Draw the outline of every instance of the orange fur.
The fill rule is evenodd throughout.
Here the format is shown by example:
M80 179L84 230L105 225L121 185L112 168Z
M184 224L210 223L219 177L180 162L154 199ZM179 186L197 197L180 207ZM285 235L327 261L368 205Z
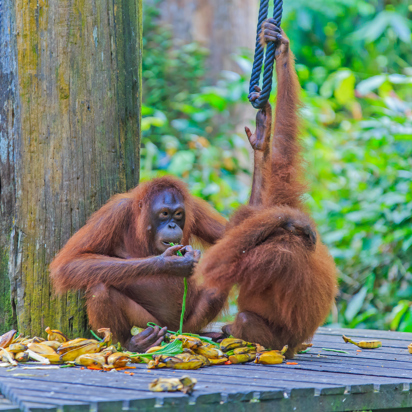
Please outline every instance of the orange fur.
M334 262L327 249L320 241L314 223L307 213L301 199L305 186L302 179L299 137L299 84L294 67L294 58L283 32L283 39L278 49L276 69L278 81L276 120L271 152L267 159L260 157L262 164L255 164L255 173L262 173L261 196L255 195L254 201L238 210L227 225L225 236L207 251L196 270L204 276L207 287L217 288L227 293L235 283L239 285L238 309L239 313L235 321L228 330L236 337L277 349L289 344L287 356L292 358L299 345L312 337L316 330L325 320L333 303L336 292L336 270Z
M86 293L89 319L93 328L110 327L119 341L124 342L130 337L130 328L135 325L144 328L149 320L170 328L178 328L183 294L183 277L168 272L155 252L148 235L149 215L152 199L159 193L165 190L173 190L181 194L184 200L186 218L183 233L182 245L188 245L191 237L195 236L205 245L211 245L222 236L226 221L203 200L193 197L182 182L171 176L156 179L144 183L127 193L114 196L109 202L91 216L85 226L72 236L50 265L50 274L55 290L60 293L70 290L85 289ZM202 289L197 286L193 279L189 278L189 292L187 304L187 317L189 321ZM220 297L215 301L211 302L205 315L210 322L223 306L225 297Z

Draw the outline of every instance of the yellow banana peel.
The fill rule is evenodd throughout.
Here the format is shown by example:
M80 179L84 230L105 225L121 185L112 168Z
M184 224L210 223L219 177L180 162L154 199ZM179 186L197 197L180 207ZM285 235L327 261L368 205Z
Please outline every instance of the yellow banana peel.
M27 362L29 360L29 356L27 352L25 351L26 352L21 352L16 354L15 356L15 360L22 363Z
M363 349L374 349L382 347L382 342L378 340L373 340L356 342L349 338L344 335L342 335L343 340L347 343L351 343Z
M116 352L109 356L107 360L107 365L111 365L115 368L120 368L124 367L129 363L131 358L127 355L121 352Z
M48 326L45 330L48 335L48 341L56 341L62 343L66 342L69 340L67 338L61 331L57 330L51 330L50 326L49 328Z
M223 352L215 347L203 345L193 350L195 353L204 356L209 359L215 359L220 358L224 356Z
M234 349L249 346L247 345L253 346L253 345L241 339L231 338L225 338L220 344L220 348L223 352L227 352Z
M20 343L14 343L10 345L9 344L8 350L13 353L17 353L26 351L29 348L25 345Z
M12 342L17 332L16 330L12 330L0 336L0 348L5 348L9 346Z
M282 364L285 358L284 355L287 349L287 345L280 351L276 350L268 351L261 353L257 353L256 356L255 363L258 363L267 365Z
M41 343L31 343L26 347L32 351L39 354L43 356L47 354L50 355L57 355L56 351L52 348L48 346Z
M246 353L242 354L238 354L229 356L229 361L233 364L237 364L249 362L253 361L256 357L256 353Z
M75 363L76 365L81 366L91 366L102 369L105 365L106 359L105 361L105 357L100 354L95 353L97 354L88 354L80 355L80 356L76 358Z
M100 351L100 345L97 341L89 340L84 342L78 342L77 344L73 345L73 349L69 350L64 353L60 355L60 360L64 362L70 361L74 361L78 356L89 353L96 353Z

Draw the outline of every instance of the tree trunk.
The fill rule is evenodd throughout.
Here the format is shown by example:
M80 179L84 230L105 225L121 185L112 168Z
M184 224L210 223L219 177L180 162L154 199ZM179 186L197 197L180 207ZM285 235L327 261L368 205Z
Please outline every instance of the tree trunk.
M0 0L0 200L1 204L0 265L0 331L16 327L23 333L33 335L44 334L44 327L58 328L73 337L86 333L88 326L82 293L74 292L59 297L53 293L49 278L48 265L60 248L85 222L87 218L114 194L128 190L138 184L139 166L142 28L141 0L24 0Z
M255 44L259 0L162 0L159 6L161 20L171 25L175 39L185 42L198 41L211 52L208 61L208 75L212 79L216 80L222 70L233 70L237 72L238 68L232 58L233 54L239 52L239 48L247 48L253 51Z

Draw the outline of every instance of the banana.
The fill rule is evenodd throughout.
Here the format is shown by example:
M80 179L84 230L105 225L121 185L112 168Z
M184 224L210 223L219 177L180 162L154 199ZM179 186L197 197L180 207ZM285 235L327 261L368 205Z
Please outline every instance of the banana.
M56 353L52 354L42 354L41 356L47 359L53 364L62 364L63 362L60 358L60 356Z
M107 358L114 353L117 352L117 348L113 345L106 348L102 351L99 353L106 358Z
M28 361L29 360L29 356L27 352L20 352L15 355L15 359L17 362L21 362L23 363Z
M179 379L181 383L182 383L184 387L182 390L183 393L187 394L191 394L193 391L195 384L196 386L197 380L197 379L189 377L190 376L186 375L184 376L183 376Z
M161 363L156 364L156 361L152 360L151 359L148 363L147 369L148 367L148 369L152 369L165 368L167 364Z
M149 390L156 392L170 392L181 391L186 394L191 394L197 382L197 380L188 376L184 376L180 379L174 378L160 378L156 379L149 384Z
M54 350L57 351L57 350L61 345L61 343L57 341L45 341L41 344L50 347Z
M187 361L194 358L195 355L192 355L188 353L183 353L175 355L176 358L180 359L185 362L186 361Z
M172 366L173 369L182 370L194 370L199 369L202 365L203 367L203 362L200 360L196 359L192 359L192 360L186 362L176 363Z
M198 338L184 335L180 335L176 338L182 341L182 347L185 348L191 349L193 350L201 346L202 346L202 341Z
M229 360L225 357L221 357L223 358L213 359L209 359L209 362L211 366L218 365L222 365L224 364Z
M180 381L179 379L175 378L168 379L164 378L159 378L152 381L149 385L149 390L155 392L174 392L182 390L184 386Z
M129 363L131 358L127 355L121 352L116 352L109 356L107 360L107 364L114 367L115 368L120 368L124 367Z
M158 350L162 349L162 346L155 346L150 348L144 353L152 353L157 351Z
M261 353L257 353L255 361L255 363L265 364L268 365L279 364L283 363L285 357L282 355L286 352L287 348L287 346L285 352L284 350L285 348L282 349L282 351L274 350Z
M20 343L12 343L14 344L10 344L8 348L9 352L16 353L23 352L27 350L29 348L25 345Z
M103 333L104 335L103 342L101 343L108 347L112 345L112 339L113 335L110 330L110 328L99 328L97 332L101 334Z
M363 341L357 342L356 342L349 338L344 335L342 335L343 340L347 343L351 343L363 349L374 349L382 347L382 342L378 340Z
M60 360L64 362L70 361L74 361L78 356L88 353L96 353L100 351L100 345L97 341L91 340L87 340L83 342L79 342L74 345L73 349L69 350L62 354L60 354Z
M0 348L0 359L4 362L10 363L11 365L16 366L17 366L17 362L14 359L14 354L5 350L6 349Z
M55 355L57 354L55 350L52 348L48 346L41 343L31 343L28 345L28 349L32 350L34 352L39 354L43 356L47 354L50 355Z
M233 364L237 364L249 362L253 361L256 357L256 353L247 353L243 354L240 354L229 356L229 361Z
M202 366L208 366L211 364L210 363L209 359L202 355L197 354L195 355L188 353L182 353L174 356L179 359L180 359L184 362L189 362L195 360L199 360L202 362Z
M57 353L59 353L61 355L71 350L72 350L78 345L87 341L92 341L96 342L98 341L89 339L81 338L76 338L76 339L68 341L60 345L60 346L57 351Z
M203 365L201 366L210 366L211 362L211 360L203 355L198 354L193 357L192 355L192 360L193 358L196 359L201 360Z
M165 356L160 355L158 356L154 356L154 360L156 364L156 365L163 364L167 367L172 367L176 364L179 363L183 363L183 360L174 356Z
M209 346L209 347L203 345L194 350L194 351L197 355L198 354L202 355L209 359L215 359L223 357L224 355L222 351L214 347Z
M241 347L233 350L233 354L236 355L238 355L250 353L256 353L256 348L254 347Z
M76 365L81 366L92 366L101 369L105 368L104 367L106 362L105 357L100 354L83 354L76 358L75 363Z
M68 340L68 339L61 331L57 330L51 330L50 327L46 327L46 329L45 330L48 335L48 341L56 341L62 343L67 342Z
M41 343L45 341L46 340L40 337L34 337L30 340L34 343Z
M225 338L220 344L220 349L224 352L235 349L240 347L253 346L252 344L242 340L243 339L229 338Z
M0 336L0 348L5 348L9 346L12 342L17 332L16 330L12 330Z
M20 343L24 338L24 336L20 334L16 334L13 338L12 342L10 343Z

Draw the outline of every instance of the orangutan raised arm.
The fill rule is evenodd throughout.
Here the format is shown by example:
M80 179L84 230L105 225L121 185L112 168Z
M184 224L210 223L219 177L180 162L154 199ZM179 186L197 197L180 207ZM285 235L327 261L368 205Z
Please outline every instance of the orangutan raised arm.
M257 121L257 131L256 135L246 132L255 151L255 175L250 204L238 209L228 223L224 237L206 252L196 269L205 277L205 287L225 293L236 283L239 287L238 305L239 311L234 322L223 329L226 333L250 342L256 342L273 349L280 349L285 345L289 346L286 356L293 357L301 344L312 337L316 330L324 321L332 305L336 291L336 269L332 258L320 240L314 223L301 202L304 186L302 182L300 147L298 139L299 125L299 94L300 88L294 68L294 59L285 33L277 27L272 18L264 23L262 31L264 42L275 42L276 51L277 94L275 127L270 157L256 154L255 144L257 136L267 136L261 122ZM271 117L267 117L263 123L269 122ZM265 114L260 112L257 120Z

